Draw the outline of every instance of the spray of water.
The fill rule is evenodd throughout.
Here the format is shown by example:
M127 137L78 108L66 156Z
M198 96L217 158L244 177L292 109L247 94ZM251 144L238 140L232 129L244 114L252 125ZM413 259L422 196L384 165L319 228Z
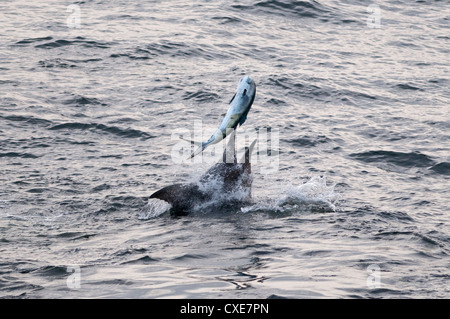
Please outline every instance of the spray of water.
M299 185L294 185L289 183L279 182L276 188L278 193L272 194L265 194L263 198L257 198L256 204L240 208L243 213L263 211L276 213L277 212L313 211L336 211L336 205L340 198L339 194L335 192L335 184L328 185L325 176L314 176L304 183Z
M222 192L223 181L213 179L209 179L198 184L201 189L213 194L212 198L205 202L200 203L194 207L194 212L200 212L211 211L211 208L226 207L230 208L236 205L240 204L240 212L245 213L256 212L281 213L303 211L336 211L336 205L340 198L339 194L334 191L335 185L327 185L326 177L318 176L314 176L304 183L299 185L295 185L283 182L279 182L276 193L263 195L253 194L253 200L249 201L249 194L247 189L239 187L228 192ZM171 206L169 203L158 199L150 199L144 209L139 215L139 219L148 219L157 217L170 210Z
M145 220L157 217L168 211L169 211L172 206L168 203L165 201L155 198L151 198L148 202L141 213L139 214L138 218L142 220Z

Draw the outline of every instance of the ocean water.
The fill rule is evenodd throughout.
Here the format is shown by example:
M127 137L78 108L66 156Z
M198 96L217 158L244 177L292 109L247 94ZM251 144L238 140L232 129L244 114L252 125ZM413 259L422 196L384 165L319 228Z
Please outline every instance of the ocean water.
M446 1L329 0L163 1L45 1L1 0L0 11L0 298L448 298L450 294L450 95L449 91L450 53L450 4ZM279 133L276 171L268 173L260 169L263 163L253 162L253 203L221 210L204 208L182 218L171 217L164 202L147 200L154 191L170 184L194 180L210 166L205 163L176 163L171 155L176 142L172 137L177 130L191 130L196 120L202 120L207 138L225 113L240 76L250 75L257 84L257 96L243 128L269 129Z

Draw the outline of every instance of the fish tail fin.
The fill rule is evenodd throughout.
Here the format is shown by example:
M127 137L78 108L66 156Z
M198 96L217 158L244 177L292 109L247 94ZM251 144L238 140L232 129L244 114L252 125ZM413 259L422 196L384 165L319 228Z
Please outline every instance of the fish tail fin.
M192 140L186 139L180 136L180 139L190 143L192 145L197 145L198 147L191 155L188 159L190 159L202 152L206 147L209 143L199 142Z
M219 141L223 139L223 135L221 131L220 130L216 130L216 131L210 138L207 142L197 142L192 140L188 140L183 138L180 136L180 139L184 140L191 143L192 145L196 145L199 146L196 151L194 151L188 159L192 158L203 151L208 145L217 143ZM216 137L220 134L220 138Z
M201 144L191 155L188 159L190 159L202 152L206 147L209 144L205 143L201 143Z
M179 138L194 145L201 146L205 143L202 142L195 141L187 139L186 139L181 136Z

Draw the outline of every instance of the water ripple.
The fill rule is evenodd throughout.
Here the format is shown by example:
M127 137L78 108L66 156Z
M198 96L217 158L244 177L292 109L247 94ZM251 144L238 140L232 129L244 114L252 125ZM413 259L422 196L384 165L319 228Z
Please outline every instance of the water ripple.
M69 122L71 123L64 123L55 125L50 127L49 130L83 130L100 131L112 134L120 137L131 138L140 138L144 140L154 138L151 134L138 130L129 128L125 129L114 126L108 126L103 124L91 123Z
M406 153L391 151L375 150L377 151L369 151L360 153L356 153L350 154L350 157L354 158L357 160L367 163L390 163L398 166L405 167L428 167L434 164L434 160L433 160L428 156L424 154L417 152Z

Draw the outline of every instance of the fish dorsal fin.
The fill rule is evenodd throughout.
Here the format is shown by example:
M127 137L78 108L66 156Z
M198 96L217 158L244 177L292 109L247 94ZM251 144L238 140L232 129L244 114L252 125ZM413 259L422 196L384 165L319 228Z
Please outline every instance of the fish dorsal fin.
M234 99L236 95L236 92L231 99L229 103L230 105Z
M257 140L255 139L250 145L250 146L245 148L245 153L240 162L238 163L246 164L250 164L251 162L251 155L253 151L253 149L255 145Z

